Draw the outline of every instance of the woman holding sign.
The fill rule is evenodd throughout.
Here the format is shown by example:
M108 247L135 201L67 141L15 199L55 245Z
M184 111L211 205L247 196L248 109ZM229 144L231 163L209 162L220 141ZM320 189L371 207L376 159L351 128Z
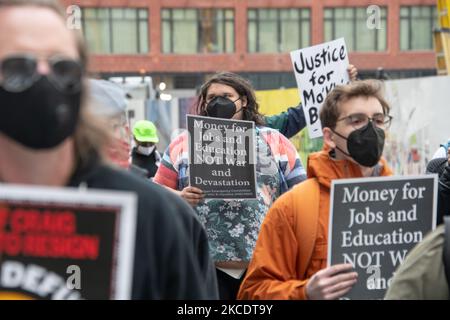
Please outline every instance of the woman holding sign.
M289 140L275 130L265 127L262 116L258 112L258 107L253 89L248 81L233 73L218 73L204 84L198 98L197 111L198 115L214 118L253 121L256 129L254 133L256 154L256 198L241 200L206 199L202 190L189 185L189 151L188 134L183 134L172 141L165 153L154 180L174 190L194 207L200 220L206 228L210 244L210 252L216 264L221 299L235 299L243 275L252 256L261 223L273 202L283 193L307 177L296 150Z
M286 137L290 139L307 126L304 110L301 102L300 104L294 107L289 107L286 111L276 115L269 116L265 116L265 124L266 126L277 130ZM358 73L357 68L353 65L349 63L347 70L350 80L353 81L357 80Z

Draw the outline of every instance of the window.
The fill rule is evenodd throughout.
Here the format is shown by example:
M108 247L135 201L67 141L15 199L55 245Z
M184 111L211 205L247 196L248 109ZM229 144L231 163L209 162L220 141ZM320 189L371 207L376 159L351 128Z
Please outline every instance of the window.
M325 41L329 41L344 37L348 51L386 51L387 36L386 7L380 7L380 18L379 25L371 26L369 22L372 22L371 15L374 13L367 13L367 8L348 7L344 8L326 8L324 12L324 33Z
M297 86L295 76L293 72L252 72L250 73L240 73L240 75L250 80L255 90L270 90L284 88L296 88Z
M84 35L90 52L100 54L142 54L149 52L148 41L148 13L147 9L109 8L83 8L83 13L82 18Z
M437 11L435 6L403 6L400 11L400 50L433 50L433 36L432 31L435 26L437 26Z
M269 53L272 52L288 52L302 48L310 45L310 9L248 9L248 51L252 53L257 52Z
M162 9L162 47L163 53L193 54L198 53L229 53L234 52L234 11L230 9Z

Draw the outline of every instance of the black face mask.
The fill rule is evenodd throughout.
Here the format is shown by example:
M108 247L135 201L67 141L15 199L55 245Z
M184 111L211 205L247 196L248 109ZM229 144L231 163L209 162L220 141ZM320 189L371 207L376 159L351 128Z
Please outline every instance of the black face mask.
M355 130L346 138L334 131L332 131L342 138L347 140L347 146L348 154L336 146L337 149L348 156L352 158L361 165L367 167L372 167L376 165L380 159L383 151L385 138L384 130L374 126L372 122L369 122L365 127Z
M49 80L46 76L41 76L39 80L26 90L17 93L7 91L0 86L0 131L12 139L29 148L36 149L46 149L56 147L68 137L74 133L78 121L81 101L81 89L71 93L64 93L57 89Z
M239 112L242 108L236 111L236 107L235 102L241 98L234 101L227 98L220 96L216 96L209 102L206 108L206 112L208 116L212 117L219 118L231 119L235 114Z

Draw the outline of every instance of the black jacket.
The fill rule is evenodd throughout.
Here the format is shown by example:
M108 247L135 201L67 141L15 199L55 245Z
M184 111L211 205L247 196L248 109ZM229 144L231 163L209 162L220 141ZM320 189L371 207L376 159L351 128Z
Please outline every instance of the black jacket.
M132 155L131 153L132 160L132 164L138 167L147 171L147 178L151 178L155 176L157 169L158 171L157 160L158 160L156 156L157 152L156 148L150 155L146 156L139 153L138 154L136 147L132 149Z
M77 170L73 176L68 186L76 187L83 183L89 188L129 191L136 192L138 199L134 270L132 292L132 299L218 299L218 292L214 265L209 256L209 249L206 234L191 207L180 198L161 187L151 182L133 175L125 171L121 171L93 160L88 164Z

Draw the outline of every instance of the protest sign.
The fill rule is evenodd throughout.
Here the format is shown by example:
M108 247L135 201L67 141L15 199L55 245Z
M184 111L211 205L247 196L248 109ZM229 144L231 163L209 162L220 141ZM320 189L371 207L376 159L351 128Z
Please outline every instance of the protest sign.
M314 138L322 136L321 125L319 117L320 108L329 92L337 85L347 84L349 80L347 69L349 62L344 37L333 41L291 52L291 58L300 96L306 116L310 137Z
M205 198L226 199L256 199L255 138L255 131L254 122L222 119L187 115L187 124L189 135L189 169L190 185L203 190Z
M31 187L7 185L0 185L0 298L5 299L131 299L136 219L136 199L134 194L125 192L92 190L86 191L70 188Z
M436 226L437 175L427 175L424 176L388 177L334 180L332 183L330 211L328 247L328 265L352 263L358 275L357 282L344 298L353 299L382 299L390 284L394 272L403 261L408 252L418 243Z

